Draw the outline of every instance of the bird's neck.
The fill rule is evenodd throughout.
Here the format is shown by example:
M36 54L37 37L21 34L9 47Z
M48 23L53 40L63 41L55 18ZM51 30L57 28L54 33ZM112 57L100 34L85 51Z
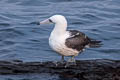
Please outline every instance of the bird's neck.
M54 28L51 34L54 35L58 36L63 35L64 35L67 29L67 23L56 23Z

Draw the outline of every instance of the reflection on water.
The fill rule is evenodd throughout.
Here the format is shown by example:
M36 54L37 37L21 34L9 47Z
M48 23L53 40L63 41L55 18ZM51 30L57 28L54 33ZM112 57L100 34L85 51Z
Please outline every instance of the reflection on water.
M75 58L80 59L99 59L103 58L108 59L120 59L120 35L119 37L120 31L120 1L118 0L89 0L34 0L36 1L30 0L1 0L0 3L0 59L3 60L8 60L19 59L25 61L43 61L54 60L58 60L61 58L55 52L51 50L48 44L48 38L50 33L53 28L53 25L43 25L39 26L34 24L28 24L35 21L45 20L44 19L49 17L55 14L61 14L67 17L69 29L76 29L81 31L85 33L89 36L95 39L103 41L104 45L100 48L94 49L88 49L84 52Z

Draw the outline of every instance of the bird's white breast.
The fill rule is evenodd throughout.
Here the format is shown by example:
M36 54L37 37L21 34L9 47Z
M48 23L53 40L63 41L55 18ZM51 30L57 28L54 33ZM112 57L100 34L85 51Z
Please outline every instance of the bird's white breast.
M70 48L66 47L65 42L65 40L69 37L69 33L67 31L65 34L61 35L57 35L54 33L55 34L51 33L49 40L49 44L52 49L58 53L65 56L77 55L79 52Z

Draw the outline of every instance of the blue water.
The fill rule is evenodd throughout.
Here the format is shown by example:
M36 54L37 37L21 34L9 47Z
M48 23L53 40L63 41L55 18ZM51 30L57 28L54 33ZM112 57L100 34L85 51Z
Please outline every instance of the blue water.
M100 40L101 40L104 45L100 48L95 48L97 49L90 48L88 49L78 56L75 58L80 60L87 59L115 59L120 60L120 0L0 0L0 60L14 60L16 59L26 61L49 61L60 60L61 57L58 55L53 51L51 49L48 44L48 40L50 33L52 30L54 25L41 25L39 26L34 24L30 24L31 22L44 20L44 19L48 18L53 15L58 14L64 15L67 18L68 22L68 29L75 29L79 30L83 32L87 35L95 39ZM54 80L50 78L46 78L42 75L40 75L44 77L37 76L37 78L38 79L35 79L36 76L32 75L34 76L30 78L28 76L24 75L18 75L18 77L8 75L10 76L1 76L0 80L47 80ZM19 76L23 76L23 78L19 78ZM59 78L55 76L55 80Z

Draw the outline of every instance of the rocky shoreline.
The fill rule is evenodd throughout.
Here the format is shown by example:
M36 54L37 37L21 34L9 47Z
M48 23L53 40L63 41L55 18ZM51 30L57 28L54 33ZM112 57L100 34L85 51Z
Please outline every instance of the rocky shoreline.
M13 74L15 75L19 74L34 73L43 73L58 74L63 77L74 78L76 78L82 80L120 80L120 60L111 60L103 59L100 59L96 60L78 60L76 61L76 65L67 65L66 67L67 62L62 63L58 62L55 62L57 63L51 61L43 62L24 62L19 60L9 61L0 61L0 74L2 75L6 75Z

